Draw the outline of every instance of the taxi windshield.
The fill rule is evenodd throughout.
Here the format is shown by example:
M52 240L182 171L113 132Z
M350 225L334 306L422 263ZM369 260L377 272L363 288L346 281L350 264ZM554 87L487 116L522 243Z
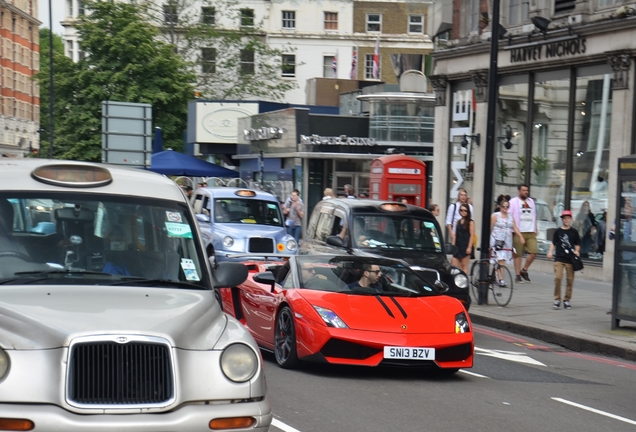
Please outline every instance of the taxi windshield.
M298 256L296 261L300 287L306 289L324 291L331 291L348 294L403 296L414 296L435 295L439 293L433 282L426 280L398 261L383 259L351 257L331 257L327 255L319 256Z
M232 223L255 224L283 227L283 220L278 203L272 201L256 199L232 198L218 198L214 200L214 221L217 223Z
M352 239L354 247L361 248L371 248L413 250L434 253L442 253L441 237L434 222L429 219L419 218L412 215L355 215L353 218Z
M205 268L195 241L196 232L185 203L145 198L79 193L25 193L12 192L0 194L0 283L9 279L29 283L30 276L51 284L85 283L100 284L125 280L153 280L170 281L202 288L207 285L204 280Z

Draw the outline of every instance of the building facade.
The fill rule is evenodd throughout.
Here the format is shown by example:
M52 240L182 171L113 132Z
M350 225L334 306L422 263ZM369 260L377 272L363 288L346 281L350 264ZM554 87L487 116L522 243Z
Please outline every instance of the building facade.
M616 216L616 165L619 157L634 153L634 95L634 56L636 52L636 11L634 7L611 1L539 2L529 3L501 0L501 26L498 30L499 42L496 55L498 71L497 82L489 83L490 49L490 11L488 3L454 0L451 38L434 52L435 69L432 81L436 94L435 178L443 179L433 185L434 202L449 204L456 198L459 186L467 189L475 207L491 209L494 203L483 203L484 182L493 180L494 198L501 194L515 196L519 184L529 184L531 196L540 204L539 238L549 242L553 231L560 223L560 214L563 209L571 209L574 215L574 225L584 237L582 252L584 257L601 265L603 278L611 278L614 262L613 245L606 236ZM485 165L488 98L488 85L497 85L495 126L493 171L482 175ZM602 221L606 228L604 237L599 228L591 228L587 207L597 221ZM480 228L482 216L481 212L473 216ZM461 6L471 13L459 14Z
M37 4L37 0L16 0L10 1L0 0L0 55L2 70L0 85L0 155L10 157L21 157L28 153L39 150L39 88L32 76L39 71L39 26Z

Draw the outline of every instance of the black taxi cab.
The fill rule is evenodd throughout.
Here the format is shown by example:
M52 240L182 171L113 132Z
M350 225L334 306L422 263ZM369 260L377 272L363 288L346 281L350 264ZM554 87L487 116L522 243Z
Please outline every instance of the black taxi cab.
M453 253L455 245L445 245L440 227L434 216L427 209L407 204L366 199L330 199L320 201L313 210L300 249L300 254L343 254L378 256L403 260L424 277L437 279L448 285L449 289L446 294L456 298L468 309L471 301L468 288L468 277L463 271L450 265L446 255Z

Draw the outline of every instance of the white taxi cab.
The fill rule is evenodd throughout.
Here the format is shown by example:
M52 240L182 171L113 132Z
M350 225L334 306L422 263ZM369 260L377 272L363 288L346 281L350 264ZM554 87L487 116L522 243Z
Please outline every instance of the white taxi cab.
M201 243L196 220L181 189L166 177L142 170L82 162L33 159L0 159L0 420L1 430L90 431L207 431L214 430L267 431L272 420L261 357L253 338L238 321L221 312L214 288L237 286L245 280L248 270L240 263L221 263L213 274Z

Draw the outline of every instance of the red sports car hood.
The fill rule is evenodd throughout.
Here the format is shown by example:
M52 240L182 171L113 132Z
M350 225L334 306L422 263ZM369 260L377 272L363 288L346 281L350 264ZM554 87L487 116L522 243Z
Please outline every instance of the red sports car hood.
M455 319L456 314L464 311L463 306L456 299L446 296L414 297L373 296L306 290L298 290L299 294L312 305L329 309L338 315L350 329L388 332L407 333L454 333Z

